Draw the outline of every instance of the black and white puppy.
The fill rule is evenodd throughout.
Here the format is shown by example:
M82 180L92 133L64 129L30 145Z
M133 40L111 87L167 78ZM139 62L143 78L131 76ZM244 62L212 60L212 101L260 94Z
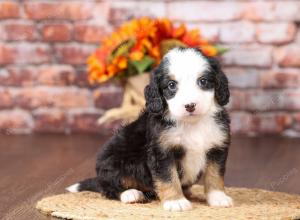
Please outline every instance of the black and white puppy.
M176 48L171 50L163 57L162 61L152 75L150 84L145 88L146 107L137 120L123 127L102 147L97 159L96 169L97 177L85 180L66 188L72 192L87 190L98 192L111 199L119 199L125 203L141 202L150 198L157 197L162 201L164 210L177 211L190 210L192 206L189 200L189 188L198 181L203 173L204 185L207 201L210 206L223 207L233 206L233 200L224 193L224 177L225 167L230 141L230 119L223 106L229 102L229 96L228 81L216 59L204 55L198 49L190 48Z

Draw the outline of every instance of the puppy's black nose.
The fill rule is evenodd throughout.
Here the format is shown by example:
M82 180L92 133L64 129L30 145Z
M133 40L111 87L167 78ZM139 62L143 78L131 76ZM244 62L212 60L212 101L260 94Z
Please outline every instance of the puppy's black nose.
M187 111L191 113L195 111L196 104L194 103L189 103L191 104L187 104L185 105L186 111Z

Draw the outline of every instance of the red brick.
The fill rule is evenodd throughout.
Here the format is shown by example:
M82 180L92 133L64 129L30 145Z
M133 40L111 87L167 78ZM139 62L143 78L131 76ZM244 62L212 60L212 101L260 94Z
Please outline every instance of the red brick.
M291 23L262 23L264 24L259 24L256 31L256 36L259 42L264 43L282 44L290 42L294 40L296 33L296 28L295 24Z
M34 124L34 131L37 132L43 132L60 133L64 133L68 132L68 120L66 115L64 111L57 109L38 109L33 112Z
M100 133L100 127L97 123L98 118L102 115L102 111L101 110L91 109L80 109L76 110L71 110L69 114L71 119L70 127L72 132L83 132L96 133Z
M97 122L98 118L104 113L100 110L99 110L91 108L89 109L82 109L70 110L69 113L69 117L71 118L70 129L71 127L71 132L76 132L74 133L80 132L80 133L84 132L93 133L99 133L103 135L112 135L113 132L120 127L120 122L115 122L107 123L103 125L99 125Z
M246 4L244 6L243 18L252 20L257 21L280 21L278 20L286 21L290 21L299 20L300 18L299 12L300 6L299 2L297 1L252 1L254 2L249 2Z
M44 85L70 85L74 83L76 79L75 71L73 67L66 65L43 65L38 67L34 66L19 67L15 66L11 66L7 67L5 71L0 72L0 85L11 86L21 86Z
M87 70L86 68L82 69L84 68L77 68L76 71L76 76L75 83L77 86L84 87L95 87L99 85L94 85L94 86L90 84L88 80L88 75Z
M275 69L277 70L272 70L262 73L260 79L260 83L261 87L266 88L299 88L300 86L300 77L299 70L297 69Z
M62 45L56 45L55 48L55 52L59 63L64 63L78 65L83 64L81 65L86 65L86 63L87 59L92 52L96 49L96 47L91 45L86 45L78 44L70 43L72 44Z
M226 107L230 110L241 110L245 108L245 104L246 96L244 90L235 89L231 89L230 94L230 99L228 105Z
M92 8L93 4L84 1L82 2L77 2L74 1L70 2L26 2L24 8L25 12L28 17L28 18L37 20L50 19L62 19L79 20L83 20L88 19L92 17Z
M62 86L71 85L75 82L76 76L75 70L72 66L64 65L53 65L49 66L45 65L47 66L41 66L41 67L37 69L38 75L37 73L36 80L37 84L52 85L60 85Z
M9 18L18 18L19 16L19 10L18 3L10 1L3 1L1 2L0 3L0 19Z
M228 107L232 110L236 110L253 111L255 112L260 111L269 111L275 108L276 108L278 102L279 96L279 92L269 92L258 90L231 90L231 99Z
M246 93L245 104L245 109L251 110L254 111L267 111L284 109L289 106L285 106L285 103L283 95L281 91L264 91L258 90L254 91L254 90Z
M119 1L110 1L109 4L110 8L109 15L109 20L114 23L116 23L120 21L126 21L134 17L143 17L147 16L152 17L165 17L167 16L166 11L166 6L164 2L152 1L151 2L147 1L123 1L117 0Z
M15 105L19 107L28 109L32 109L40 107L49 107L70 108L74 108L89 107L93 105L91 95L89 91L85 89L80 89L73 87L57 87L39 86L37 87L31 87L27 88L19 89L15 91Z
M11 22L7 22L3 24L3 28L2 28L5 35L5 40L8 41L18 41L23 40L32 41L36 39L37 39L37 32L35 27L33 23L29 22L18 22L15 21Z
M14 48L2 43L0 43L0 65L2 64L6 64L13 63L16 57L16 49L14 49Z
M264 113L262 114L254 114L252 120L252 124L253 128L252 129L255 133L260 134L272 134L277 133L277 134L282 132L290 126L292 122L292 119L290 115L281 113Z
M239 68L233 67L235 68L224 68L224 72L225 72L229 80L229 83L230 87L237 88L250 88L257 87L259 84L259 73L257 69L253 68Z
M168 4L168 15L171 19L189 21L223 21L236 20L241 18L242 14L242 3L236 2L205 1L188 1L180 2L175 1Z
M237 43L254 42L255 30L254 24L246 21L238 21L240 22L226 23L221 25L220 35L220 39L222 42L229 43Z
M0 98L1 102L0 103L0 107L1 109L5 108L9 108L13 107L13 97L11 93L8 89L2 88L0 90Z
M279 107L280 110L280 107L285 110L289 110L293 111L296 110L300 110L300 91L298 86L298 89L293 89L282 92L282 98L281 105Z
M74 39L80 42L93 43L99 43L101 39L105 36L106 31L104 26L99 25L83 24L76 24L74 28Z
M0 24L0 39L1 41L5 41L7 39L6 32L4 30L3 24Z
M28 43L6 44L1 44L0 42L0 64L13 64L11 63L20 64L38 64L47 63L51 61L51 51L49 45L42 44L36 43Z
M20 67L10 66L1 72L0 73L0 85L9 86L23 86L32 85L34 84L34 80L36 73L36 69L33 67Z
M2 110L4 111L0 111L0 129L1 133L8 134L19 134L30 133L33 124L32 117L28 112L20 110Z
M278 90L264 90L266 91L255 89L257 90L232 90L231 93L232 95L229 107L233 110L240 110L256 112L265 111L274 111L283 110L294 111L300 109L300 89Z
M266 67L270 67L272 64L272 49L271 47L263 46L256 46L248 45L250 46L245 46L231 47L231 49L229 45L230 50L223 55L222 56L223 61L225 65L231 66L235 65L240 66L245 66Z
M62 41L60 42L65 42L70 40L71 38L71 25L66 23L56 23L48 24L50 23L43 25L42 30L43 39L44 41L57 42Z
M105 110L116 107L120 106L121 103L123 98L123 92L121 89L113 88L109 88L103 87L105 88L100 88L94 91L94 101L97 108L100 108Z
M231 132L234 134L251 134L252 130L252 114L244 112L232 112L230 113L231 121Z
M290 115L282 113L253 113L237 112L233 112L229 115L231 115L231 123L232 133L237 134L259 135L266 134L277 134L282 132L290 126L292 122L292 119Z
M275 58L278 64L283 67L300 67L300 45L296 44L292 45L292 44L287 46L283 46L275 50L274 55Z

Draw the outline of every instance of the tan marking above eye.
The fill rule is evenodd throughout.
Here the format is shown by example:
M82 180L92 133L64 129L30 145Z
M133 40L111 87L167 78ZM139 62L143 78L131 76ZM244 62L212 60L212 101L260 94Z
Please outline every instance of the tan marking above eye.
M169 77L170 79L175 81L175 79L176 79L174 74L169 74Z

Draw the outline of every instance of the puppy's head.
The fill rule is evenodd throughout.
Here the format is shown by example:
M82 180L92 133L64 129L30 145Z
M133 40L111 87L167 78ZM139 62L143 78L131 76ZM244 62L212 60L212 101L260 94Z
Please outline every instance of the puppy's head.
M163 58L161 63L156 69L153 74L149 85L145 88L146 108L150 113L159 114L167 113L172 119L179 120L187 120L201 117L209 112L217 106L223 106L227 104L229 100L229 96L228 81L224 73L223 73L217 60L203 55L200 50L192 48L174 48L167 53Z

